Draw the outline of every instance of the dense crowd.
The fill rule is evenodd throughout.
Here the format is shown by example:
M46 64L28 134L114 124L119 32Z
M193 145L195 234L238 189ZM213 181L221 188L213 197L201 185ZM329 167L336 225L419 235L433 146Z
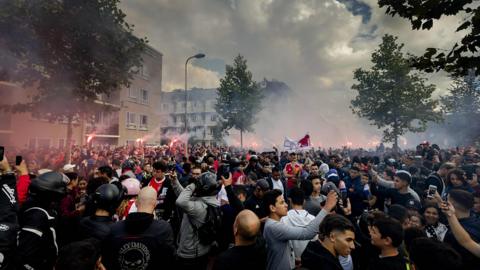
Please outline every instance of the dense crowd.
M191 146L186 158L181 145L159 146L73 146L70 162L66 158L63 149L20 149L8 151L0 162L2 191L0 197L0 269L214 269L245 270L330 269L347 270L414 269L419 270L438 269L480 269L480 149L469 147L446 149L424 142L411 151L387 152L381 147L374 151L359 149L311 149L301 152L281 152L275 149L265 152L247 151L231 147ZM19 164L8 163L17 155L24 157Z

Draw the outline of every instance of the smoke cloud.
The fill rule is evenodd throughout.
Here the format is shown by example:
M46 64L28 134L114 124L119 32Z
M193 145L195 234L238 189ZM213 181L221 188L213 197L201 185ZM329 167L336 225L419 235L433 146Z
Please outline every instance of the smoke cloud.
M127 16L126 20L135 25L135 35L148 37L150 45L164 54L163 91L183 88L184 79L183 75L185 59L189 56L203 51L208 58L191 61L188 86L204 88L218 87L220 78L224 75L224 66L231 63L236 55L240 53L248 60L248 65L257 81L267 78L282 81L289 85L293 93L289 98L280 100L266 100L253 134L247 134L246 142L265 147L282 144L285 136L298 139L309 133L315 146L337 146L346 145L370 147L379 141L381 132L364 121L352 115L349 104L355 93L351 90L353 70L358 67L369 67L370 55L380 42L382 35L386 33L398 35L400 41L406 44L405 51L420 55L427 46L449 49L461 33L453 32L460 18L450 16L437 23L431 31L412 31L409 23L403 19L386 16L383 10L378 8L376 0L300 0L296 1L284 0L199 0L195 1L155 0L134 1L125 0L120 4ZM445 92L451 80L445 74L439 73L427 77L438 86L437 96ZM227 140L233 144L240 139L233 133Z

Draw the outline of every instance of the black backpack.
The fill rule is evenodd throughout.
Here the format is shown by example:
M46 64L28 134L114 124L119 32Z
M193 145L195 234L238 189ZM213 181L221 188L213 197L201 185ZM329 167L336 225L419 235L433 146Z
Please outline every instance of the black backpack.
M207 212L206 216L205 221L202 225L198 227L193 224L189 218L189 220L194 232L198 235L200 243L207 246L210 245L214 247L219 249L223 248L224 243L223 234L223 213L220 207L218 207L207 204Z

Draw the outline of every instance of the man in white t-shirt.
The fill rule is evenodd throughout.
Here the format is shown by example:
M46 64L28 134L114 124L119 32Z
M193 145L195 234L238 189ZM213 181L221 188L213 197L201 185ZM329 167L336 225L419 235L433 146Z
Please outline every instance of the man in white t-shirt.
M287 188L286 181L283 179L282 179L280 170L276 168L273 168L271 177L267 178L270 188L270 190L277 189L281 191L284 197L285 201L287 201Z

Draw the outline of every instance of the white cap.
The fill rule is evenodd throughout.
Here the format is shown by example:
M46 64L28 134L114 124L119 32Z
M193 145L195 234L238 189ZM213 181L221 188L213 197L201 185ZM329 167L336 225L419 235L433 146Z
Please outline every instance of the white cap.
M50 169L39 169L38 171L38 175L40 175L48 172L52 172L52 170Z
M65 166L64 164L63 171L66 172L73 172L74 168L75 170L76 165L70 164L66 164Z

